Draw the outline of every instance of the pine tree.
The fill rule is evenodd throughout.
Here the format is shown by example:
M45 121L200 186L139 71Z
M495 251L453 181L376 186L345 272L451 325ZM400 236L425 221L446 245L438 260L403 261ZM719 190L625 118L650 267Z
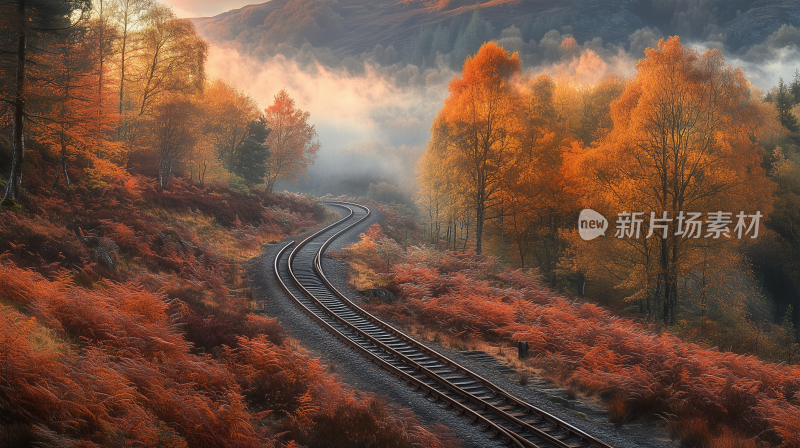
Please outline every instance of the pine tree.
M267 126L266 122L263 117L251 122L248 127L248 136L242 143L237 153L237 159L233 166L233 172L244 179L248 184L256 184L262 182L266 174L266 163L270 154L266 140L270 133L270 129Z
M467 57L476 53L484 43L492 39L493 31L491 23L483 19L478 8L475 11L464 29L460 30L458 37L455 42L453 51L454 61L464 61Z
M790 92L793 97L795 104L800 104L800 70L796 70L795 72L793 81L790 86Z
M779 78L779 82L775 97L775 103L778 113L778 117L781 124L792 133L796 133L800 132L800 123L798 123L797 117L793 114L792 109L794 102L794 98L785 84L782 78Z

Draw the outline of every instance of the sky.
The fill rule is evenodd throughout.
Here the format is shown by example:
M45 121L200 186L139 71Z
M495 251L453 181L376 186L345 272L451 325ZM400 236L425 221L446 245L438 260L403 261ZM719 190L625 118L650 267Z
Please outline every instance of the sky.
M177 16L181 18L209 17L214 16L233 9L237 9L248 5L265 3L268 0L161 0L161 3L171 7Z

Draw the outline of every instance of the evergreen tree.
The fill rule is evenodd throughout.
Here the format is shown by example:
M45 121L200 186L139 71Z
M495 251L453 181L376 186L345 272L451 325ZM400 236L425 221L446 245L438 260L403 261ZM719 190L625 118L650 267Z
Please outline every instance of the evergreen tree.
M791 110L794 104L794 100L789 90L786 86L782 78L780 78L778 87L775 96L775 103L780 123L793 134L800 132L800 125L796 117Z
M791 84L790 88L790 92L793 97L795 104L800 104L800 70L796 70L794 76L793 82Z
M430 60L434 61L438 53L445 54L449 53L451 48L449 27L442 27L441 22L437 27L433 34L430 52Z
M266 174L266 162L270 154L266 140L270 132L267 126L266 120L262 117L251 122L248 127L248 136L242 143L237 154L237 158L233 167L233 172L244 179L249 184L256 184L262 182Z
M410 58L412 63L420 66L424 66L426 61L425 60L426 56L430 53L431 45L434 37L433 32L430 28L423 26L417 36L412 41L410 51L411 51Z
M490 22L482 18L479 9L475 9L475 11L464 29L460 31L458 37L455 42L453 51L454 59L460 65L467 57L476 53L484 43L492 40L493 28Z

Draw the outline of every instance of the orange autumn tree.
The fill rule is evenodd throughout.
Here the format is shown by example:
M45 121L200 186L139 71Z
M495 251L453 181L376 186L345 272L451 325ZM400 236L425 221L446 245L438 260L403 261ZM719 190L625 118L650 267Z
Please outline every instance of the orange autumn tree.
M31 75L42 82L38 94L40 101L32 108L39 120L32 120L38 141L48 147L55 157L57 167L53 187L58 186L62 178L65 185L69 186L71 182L67 168L70 161L81 159L85 164L88 159L92 166L100 146L114 146L107 141L108 134L116 120L116 115L108 102L102 99L110 93L107 89L98 89L96 68L92 59L93 43L87 39L91 32L91 27L75 27L59 42L52 45L51 51L42 56L39 64L31 71Z
M141 50L137 83L133 88L136 95L136 104L139 116L148 115L157 104L160 98L176 94L192 94L201 92L205 82L205 65L209 46L196 31L191 21L187 19L179 19L169 7L156 3L144 15L145 28L141 30Z
M673 37L646 51L646 57L637 63L637 73L611 107L613 129L598 144L574 156L575 177L583 179L586 206L602 212L610 221L607 237L585 242L572 235L572 260L576 268L591 278L613 277L616 287L634 291L629 299L645 302L651 315L659 315L666 325L674 323L679 294L688 294L687 283L708 292L702 282L710 279L701 273L713 271L708 267L738 264L736 252L730 249L737 236L712 238L708 212L731 212L729 230L733 235L740 210L750 215L758 211L763 215L769 213L772 186L760 164L760 150L754 140L765 120L764 110L741 71L726 64L720 50L710 50L701 54L682 45L677 37ZM627 238L614 238L616 215L622 212L644 212L640 233L629 232ZM678 234L680 213L701 212L701 236ZM670 221L651 221L651 211L656 219L664 218L664 211ZM665 233L658 224L670 226Z
M130 61L140 45L138 32L141 28L147 12L153 5L152 0L110 0L108 5L109 13L109 21L114 31L118 36L118 57L117 61L119 66L119 114L123 115L126 89L125 83L131 76L129 65Z
M16 2L6 2L0 6L0 25L7 37L4 46L16 40L13 51L3 50L3 64L9 63L14 67L12 71L8 65L0 73L7 76L14 72L14 80L2 79L5 88L0 91L0 98L4 103L13 105L12 128L12 161L2 201L13 208L15 203L19 199L22 180L22 168L25 151L26 117L30 117L28 110L36 100L37 89L42 85L41 81L30 77L28 71L39 63L38 58L46 51L39 51L53 42L58 42L60 33L75 28L82 22L91 6L89 1L48 2L44 4L31 4L31 2L20 1ZM0 109L0 114L4 115L8 112ZM14 56L10 61L6 56Z
M575 186L580 180L564 162L570 154L603 138L613 128L609 105L624 89L624 79L610 74L595 85L581 85L568 78L554 78L546 74L520 76L519 58L506 52L494 43L486 43L477 54L466 61L462 75L451 82L449 96L432 126L426 154L419 161L418 178L421 187L418 203L428 216L432 244L444 237L449 248L465 250L471 236L475 241L476 252L487 251L487 246L504 260L543 269L554 283L561 258L568 244L560 231L571 226L581 206ZM477 223L476 230L471 233L470 223Z
M241 157L241 151L250 134L249 130L250 124L259 118L260 114L258 105L250 96L239 90L233 85L217 78L206 85L200 103L200 107L203 111L201 123L202 135L192 156L193 161L190 167L193 178L196 169L199 185L204 185L206 174L211 173L212 177L224 167L232 171Z
M577 104L581 94L569 80L561 79L555 80L548 75L544 74L533 77L526 76L518 88L521 106L519 112L523 130L520 136L517 155L504 189L508 197L504 232L510 236L521 266L531 263L547 273L552 273L563 251L565 243L559 235L559 230L570 225L578 208L576 195L572 191L570 178L563 173L563 156L570 151L577 137L568 124L577 120L578 112Z
M309 164L313 163L320 146L314 125L310 125L308 121L310 114L297 109L294 102L285 90L281 90L275 97L274 103L265 110L265 118L270 131L266 143L270 149L270 155L266 163L266 191L272 193L276 180L281 179L296 181L301 174L304 178Z
M520 131L520 125L517 115L517 100L511 80L520 73L520 61L517 53L511 55L492 41L483 45L475 56L466 59L461 76L450 81L449 94L431 129L431 140L427 151L435 153L435 157L427 157L422 160L434 165L420 167L423 171L430 170L447 171L466 192L475 214L475 250L479 255L483 249L484 224L491 216L492 207L501 197L501 189L506 178L506 169L514 164L516 155L517 135Z

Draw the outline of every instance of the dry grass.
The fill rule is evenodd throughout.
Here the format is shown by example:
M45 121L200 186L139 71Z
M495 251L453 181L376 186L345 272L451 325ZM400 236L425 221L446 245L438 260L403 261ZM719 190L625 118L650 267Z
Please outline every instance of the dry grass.
M405 409L395 409L370 395L350 391L295 341L284 341L278 321L251 313L255 300L243 268L245 260L257 254L263 244L338 218L304 197L293 195L240 194L223 188L199 189L177 178L169 191L155 191L153 181L140 177L129 177L100 196L77 187L60 191L32 187L25 210L0 214L0 346L0 401L4 408L0 432L0 446L88 446L230 447L345 446L351 436L364 446L457 446L454 435L441 427L423 425ZM105 249L114 265L100 266L97 246Z
M350 264L351 268L348 274L348 281L351 286L358 291L362 291L368 289L384 287L389 281L388 277L379 275L369 268L365 262L355 262Z
M230 263L241 263L259 254L263 245L270 241L283 239L286 235L276 232L271 228L240 225L232 231L219 223L215 217L201 214L177 212L173 210L155 209L149 211L159 220L171 226L184 226L190 229L197 236L198 240L208 245L211 250L219 254Z
M722 428L724 429L714 436L711 440L707 442L706 448L766 448L764 443L759 444L754 438L750 439L744 438L730 430L729 428Z
M392 281L386 286L400 299L392 305L367 305L372 312L402 323L430 340L431 333L445 346L455 349L476 348L504 360L517 369L530 367L542 376L570 389L572 394L600 395L607 403L610 421L619 425L632 418L671 415L670 430L691 446L707 446L715 437L723 435L728 444L740 443L747 447L752 440L765 444L800 447L800 367L769 363L753 357L707 349L666 332L653 331L632 320L619 318L597 305L569 300L543 287L534 274L503 269L492 257L432 252L413 248L389 272ZM532 358L520 363L509 346L519 340L528 341Z
M618 396L611 399L606 406L609 421L616 426L621 426L628 421L629 416L628 407L624 398L620 396Z

